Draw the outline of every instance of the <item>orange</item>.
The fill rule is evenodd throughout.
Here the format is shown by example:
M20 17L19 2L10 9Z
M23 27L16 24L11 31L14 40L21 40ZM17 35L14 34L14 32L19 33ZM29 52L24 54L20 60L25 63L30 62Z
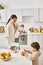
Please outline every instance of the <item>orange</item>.
M24 51L22 51L21 54L23 56L25 56L26 52Z

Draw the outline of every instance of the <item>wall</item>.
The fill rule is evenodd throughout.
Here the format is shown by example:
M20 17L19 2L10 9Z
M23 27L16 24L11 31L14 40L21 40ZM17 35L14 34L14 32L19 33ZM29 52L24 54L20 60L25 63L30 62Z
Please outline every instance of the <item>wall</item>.
M43 29L43 20L42 22L40 21L33 21L33 17L29 16L31 17L27 16L23 16L25 17L22 17L22 23L18 23L21 24L23 23L25 27L24 30L27 31L29 31L27 30L31 27L38 28L39 29L41 25Z
M43 0L0 0L0 4L2 2L5 5L6 9L10 8L13 9L13 8L43 8ZM24 23L25 26L25 30L28 30L28 29L30 26L34 26L39 28L40 25L43 26L43 24L42 23L38 23L34 21L33 23L32 17L31 19L30 18L29 19L28 18L26 18L26 21L24 17L22 22L28 22L28 23ZM43 65L43 54L40 61L41 61L41 64L40 65ZM0 45L2 46L2 45L6 45L3 42L2 43L0 43ZM2 40L1 37L0 38ZM21 23L18 23L21 24ZM31 21L31 22L30 22ZM0 34L1 35L1 34ZM4 40L3 40L4 41ZM3 43L3 44L2 44ZM42 51L43 52L43 51Z
M43 8L43 0L0 0L0 2L1 2L5 5L10 8Z

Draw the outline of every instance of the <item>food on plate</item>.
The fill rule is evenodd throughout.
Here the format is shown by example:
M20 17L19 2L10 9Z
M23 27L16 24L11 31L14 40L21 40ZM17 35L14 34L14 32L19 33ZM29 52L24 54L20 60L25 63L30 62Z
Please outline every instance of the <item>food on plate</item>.
M15 49L11 51L15 52L13 53L17 53L17 49Z
M40 33L43 33L43 29L40 25Z
M10 49L12 51L15 53L17 53L17 47L15 46L11 46Z
M34 30L32 26L31 28L29 28L30 33L31 32L34 32Z
M41 30L41 33L43 33L43 30Z
M34 32L37 33L39 31L36 29L34 29Z
M24 51L22 51L21 54L23 56L25 56L26 52Z
M5 60L9 60L11 56L11 53L9 52L4 53L6 52L2 53L0 53L0 59Z
M36 28L31 27L30 29L29 27L29 31L32 32L37 33L38 31L38 29Z

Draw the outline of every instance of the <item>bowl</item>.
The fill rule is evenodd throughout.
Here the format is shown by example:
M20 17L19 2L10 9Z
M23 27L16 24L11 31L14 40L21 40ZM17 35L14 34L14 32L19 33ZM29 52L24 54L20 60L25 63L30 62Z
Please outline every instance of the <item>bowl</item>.
M10 49L12 51L15 53L17 53L17 47L15 46L11 46Z
M9 52L2 52L4 53L0 53L0 59L5 60L3 61L7 61L10 60L11 56L11 53Z

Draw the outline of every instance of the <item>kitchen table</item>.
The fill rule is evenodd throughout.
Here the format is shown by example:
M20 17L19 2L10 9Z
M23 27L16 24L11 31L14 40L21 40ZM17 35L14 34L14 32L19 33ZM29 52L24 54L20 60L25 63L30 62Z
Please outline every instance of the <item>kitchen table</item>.
M0 65L32 65L32 62L24 57L25 56L21 56L20 52L22 51L18 51L17 53L14 53L9 50L5 49L0 49L0 52L5 52L10 51L11 52L11 58L9 61L2 61L4 60L0 59Z

